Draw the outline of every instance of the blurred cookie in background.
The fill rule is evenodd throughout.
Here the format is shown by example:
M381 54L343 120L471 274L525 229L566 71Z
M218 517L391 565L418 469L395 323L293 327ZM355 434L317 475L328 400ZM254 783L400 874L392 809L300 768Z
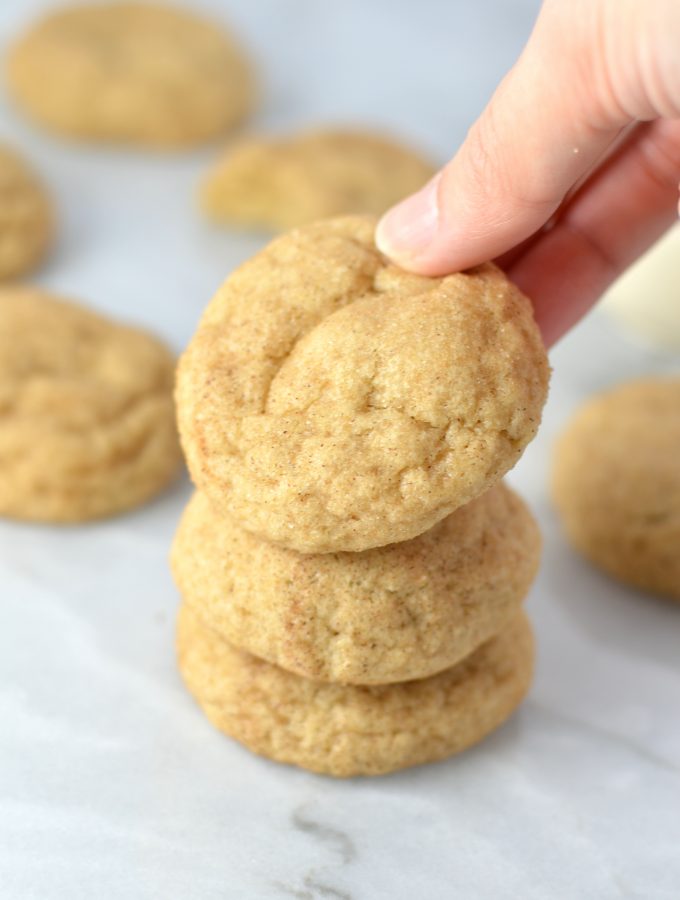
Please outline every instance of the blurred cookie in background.
M0 281L11 280L33 269L45 256L53 236L53 214L52 205L46 190L38 176L19 154L5 145L0 144Z
M271 231L284 230L322 218L352 213L380 214L405 196L423 186L435 173L434 166L414 151L388 136L360 130L320 129L282 137L252 137L241 140L230 147L203 183L200 195L201 206L208 218L219 223Z
M67 7L48 14L10 49L7 65L8 89L19 107L36 122L56 132L80 139L168 148L177 148L212 140L242 120L253 106L254 80L250 64L234 39L220 26L179 8L136 1Z
M603 300L603 308L616 317L626 329L652 345L680 352L680 225L676 224L641 258L614 283Z
M639 380L621 385L594 397L579 410L571 420L557 444L554 462L552 488L554 500L569 540L584 556L616 578L642 589L680 600L680 375L676 378Z
M160 341L136 328L123 326L75 304L30 288L0 289L0 516L42 522L76 522L112 515L141 504L164 488L179 472L181 461L172 396L174 357Z

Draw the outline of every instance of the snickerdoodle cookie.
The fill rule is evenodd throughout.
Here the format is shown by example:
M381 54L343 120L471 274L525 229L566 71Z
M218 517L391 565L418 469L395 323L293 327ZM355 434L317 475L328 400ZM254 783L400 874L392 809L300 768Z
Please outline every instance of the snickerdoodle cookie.
M318 680L363 684L379 684L425 677L452 666L501 629L517 611L537 570L541 542L536 524L521 500L502 483L453 513L424 534L406 542L353 554L344 553L303 555L263 542L214 510L204 495L196 493L184 514L172 552L172 568L179 589L187 605L232 644L298 674Z
M0 290L0 515L33 521L72 522L110 515L140 504L162 489L178 472L181 457L174 422L172 388L174 362L171 353L156 339L134 328L121 326L71 303L33 290L16 288Z
M658 378L625 383L593 398L574 417L559 440L556 450L553 475L553 496L569 539L589 559L615 577L634 586L680 600L680 378Z
M79 138L172 148L210 140L241 120L252 105L253 81L249 65L231 37L221 28L177 7L143 2L116 2L68 7L52 12L35 25L10 51L8 63L9 88L18 105L37 122L57 132Z
M537 430L547 389L549 367L530 303L492 264L442 278L426 278L401 271L379 253L373 241L375 219L367 216L327 220L286 233L234 272L211 301L179 366L177 395L180 430L193 479L215 504L250 531L273 542L303 552L358 551L413 538L492 486L516 461Z
M333 776L375 775L443 758L466 749L502 724L518 706L530 686L533 664L533 637L528 621L522 612L508 622L502 631L453 668L425 679L382 686L351 686L320 683L296 675L230 646L215 632L203 625L190 608L182 607L179 618L178 647L180 669L188 687L214 725L255 752L288 763Z
M36 174L19 155L4 145L0 145L0 281L12 279L34 268L43 258L51 241L53 228L52 206L45 189Z
M417 154L385 136L358 131L316 130L285 138L254 137L240 141L230 148L204 182L201 194L202 207L208 216L215 221L271 230L283 230L326 217L354 213L381 213L406 195L420 188L434 173L434 168Z

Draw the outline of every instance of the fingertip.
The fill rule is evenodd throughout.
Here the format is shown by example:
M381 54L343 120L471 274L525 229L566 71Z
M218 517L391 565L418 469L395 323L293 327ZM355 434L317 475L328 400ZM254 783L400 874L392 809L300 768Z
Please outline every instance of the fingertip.
M440 218L438 196L438 188L442 173L439 172L419 191L403 200L384 214L377 226L375 237L376 244L380 252L404 268L418 271L420 263L437 235Z

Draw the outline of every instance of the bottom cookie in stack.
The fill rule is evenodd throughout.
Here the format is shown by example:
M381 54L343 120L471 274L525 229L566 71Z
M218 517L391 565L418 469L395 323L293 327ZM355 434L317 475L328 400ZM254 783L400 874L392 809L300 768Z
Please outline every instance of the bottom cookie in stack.
M213 724L253 751L279 761L294 764L316 772L342 777L381 774L447 757L473 745L502 724L518 706L531 684L534 654L532 629L524 613L516 613L500 632L454 666L430 677L400 683L366 686L318 682L287 671L230 645L185 605L181 607L178 624L178 650L180 670L187 685Z

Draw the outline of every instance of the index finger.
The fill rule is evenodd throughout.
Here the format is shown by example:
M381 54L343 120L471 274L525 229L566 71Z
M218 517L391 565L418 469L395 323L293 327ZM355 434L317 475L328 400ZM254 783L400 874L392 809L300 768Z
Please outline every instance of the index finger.
M575 182L595 165L631 117L613 105L592 38L603 30L597 20L603 5L576 0L572 3L546 3L526 48L470 132L456 156L427 187L389 212L378 226L377 241L381 250L406 268L427 275L444 275L495 257L530 236L550 218Z

